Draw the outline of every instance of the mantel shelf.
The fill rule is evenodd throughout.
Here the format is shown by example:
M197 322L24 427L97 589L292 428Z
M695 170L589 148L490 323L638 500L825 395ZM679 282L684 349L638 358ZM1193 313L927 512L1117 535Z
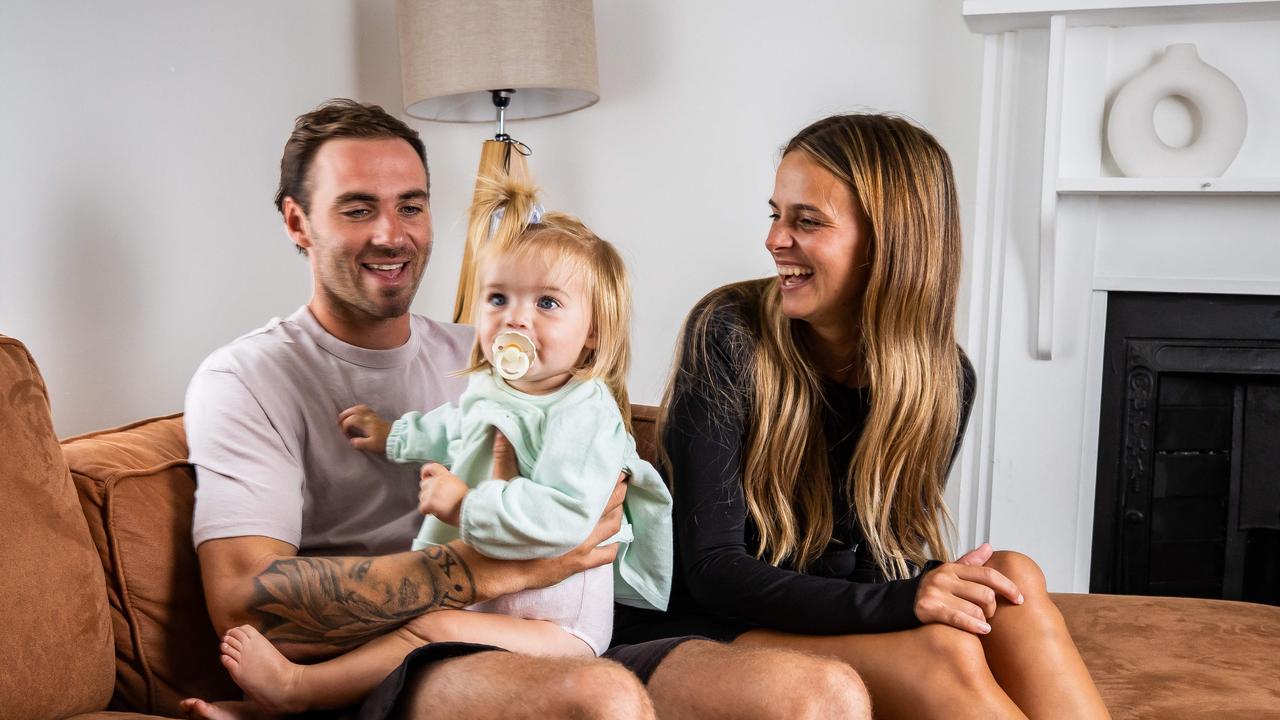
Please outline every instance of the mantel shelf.
M1060 195L1220 195L1251 196L1280 196L1280 177L1270 178L1138 178L1116 177L1087 177L1083 178L1059 178L1056 191Z
M1048 28L1050 16L1065 15L1068 27L1099 26L1115 27L1196 22L1227 22L1280 20L1280 2L1273 0L964 0L962 10L967 25L973 33L993 33L1032 28Z

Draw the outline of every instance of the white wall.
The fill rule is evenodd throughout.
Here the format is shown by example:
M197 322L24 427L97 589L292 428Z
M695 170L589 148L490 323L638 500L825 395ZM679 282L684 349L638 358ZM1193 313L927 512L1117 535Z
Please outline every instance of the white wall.
M393 0L230 0L219 2L33 0L0 6L0 201L6 230L0 236L0 332L27 342L49 383L57 429L63 436L180 409L186 380L206 353L274 316L288 314L309 297L309 272L286 238L272 204L280 151L296 116L332 95L377 102L402 117ZM621 248L633 271L636 304L634 399L652 403L660 396L680 320L696 299L718 284L771 272L762 244L776 151L796 130L827 113L865 108L904 112L935 132L952 154L970 228L983 43L964 28L957 0L810 0L786 3L763 0L596 0L601 99L596 107L563 117L512 123L510 133L535 148L530 162L550 207L572 211ZM414 309L441 318L451 310L468 198L481 142L492 126L411 122L427 143L433 181L437 249Z

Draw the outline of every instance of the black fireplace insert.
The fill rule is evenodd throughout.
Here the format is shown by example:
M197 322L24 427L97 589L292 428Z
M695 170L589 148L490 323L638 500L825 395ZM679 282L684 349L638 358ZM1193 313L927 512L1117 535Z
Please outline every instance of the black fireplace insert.
M1110 293L1108 300L1090 588L1092 592L1236 599L1280 605L1280 297L1135 293Z

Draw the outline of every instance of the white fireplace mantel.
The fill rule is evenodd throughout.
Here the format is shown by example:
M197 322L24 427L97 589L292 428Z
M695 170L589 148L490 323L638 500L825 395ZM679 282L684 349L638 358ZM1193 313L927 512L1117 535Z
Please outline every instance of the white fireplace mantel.
M1048 27L1050 18L1056 15L1063 16L1070 27L1155 25L1181 23L1264 21L1280 19L1280 4L1270 0L964 0L963 8L966 24L972 32L986 34L1016 30Z
M968 249L967 312L962 341L979 375L979 391L951 490L962 551L983 541L1032 554L1045 569L1052 590L1087 592L1091 557L1104 332L1109 291L1280 294L1280 1L965 0L963 10L969 29L986 35L975 227ZM1250 126L1240 155L1221 178L1125 178L1114 166L1104 142L1106 110L1119 87L1173 43L1195 42L1202 58L1230 76L1245 94Z

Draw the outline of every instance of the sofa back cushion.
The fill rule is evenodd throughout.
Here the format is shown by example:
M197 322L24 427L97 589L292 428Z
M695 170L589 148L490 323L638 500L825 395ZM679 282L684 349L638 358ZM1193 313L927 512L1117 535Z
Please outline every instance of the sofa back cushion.
M636 441L637 451L641 458L652 463L656 463L657 421L659 414L659 407L652 406L632 404L632 415L633 435Z
M65 717L106 707L112 693L113 649L102 572L52 425L46 386L26 348L19 341L0 335L0 525L4 535L0 547L0 657L4 657L0 681L0 714L11 718Z
M194 473L186 458L186 443L181 417L174 415L67 439L62 444L106 578L107 596L115 636L116 684L112 708L174 716L181 715L177 702L188 696L210 699L239 699L240 693L218 660L218 639L208 617L191 533L195 483Z

